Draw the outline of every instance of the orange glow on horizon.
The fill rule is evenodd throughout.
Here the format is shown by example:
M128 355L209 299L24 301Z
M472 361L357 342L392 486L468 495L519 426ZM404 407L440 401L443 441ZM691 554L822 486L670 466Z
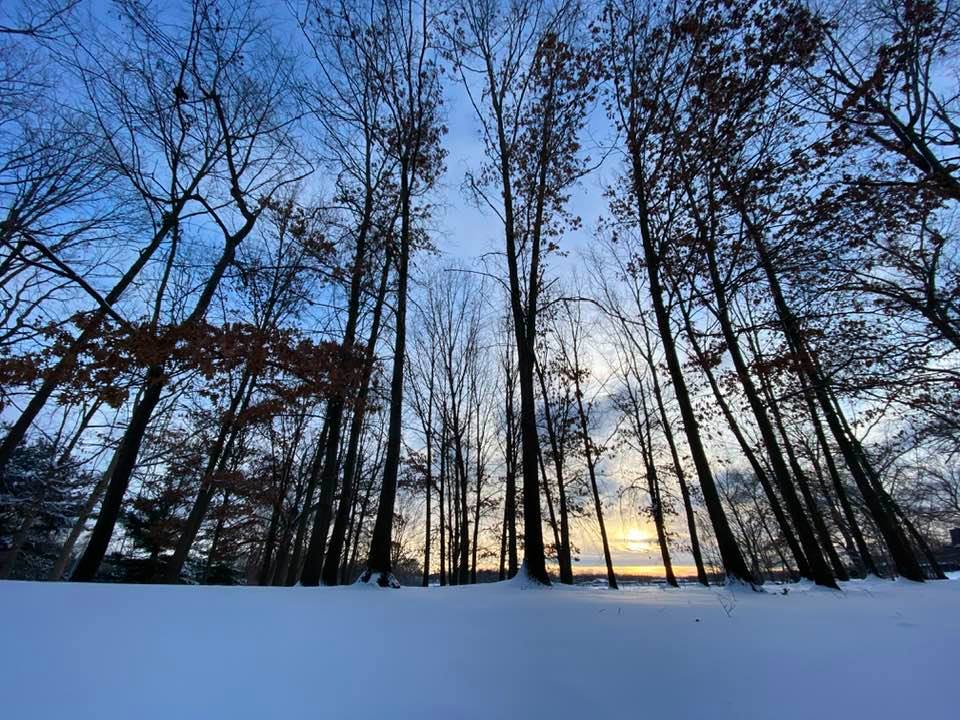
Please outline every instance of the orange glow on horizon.
M662 564L636 565L619 564L614 563L614 571L620 579L628 579L632 577L642 577L661 578L665 577L665 569ZM575 562L572 569L574 577L583 576L595 576L602 579L605 575L606 570L604 565L584 565ZM697 571L695 565L683 564L673 564L672 567L675 574L678 578L696 578ZM707 568L707 572L712 572L713 568Z

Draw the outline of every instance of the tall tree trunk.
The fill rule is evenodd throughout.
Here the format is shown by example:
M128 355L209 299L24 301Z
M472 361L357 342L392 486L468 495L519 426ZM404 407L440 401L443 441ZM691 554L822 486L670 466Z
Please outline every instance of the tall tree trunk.
M539 471L538 464L539 442L536 424L535 399L533 388L533 353L532 342L524 340L518 327L518 341L526 345L518 350L518 371L521 398L520 419L522 488L524 526L524 566L529 578L541 584L550 585L550 580L546 568L542 532ZM526 319L531 325L535 323L535 315L531 306ZM515 259L512 264L516 265L516 249L507 253ZM531 305L536 300L528 300Z
M320 582L330 523L333 513L333 505L339 469L339 454L342 438L342 425L344 409L344 398L339 394L329 400L326 422L329 426L323 451L323 461L316 466L320 476L317 481L320 492L314 515L312 529L300 577L300 583L305 586L317 586ZM338 393L347 392L343 388ZM339 557L334 561L339 563Z
M689 489L670 421L667 414L659 380L659 375L647 337L648 352L646 359L651 375L651 382L665 439L666 439L681 492L688 532L691 544L691 553L693 557L699 583L708 587L709 582L705 571L696 523L696 519ZM649 335L646 326L644 326L645 335Z
M352 539L348 544L350 548L349 559L345 553L342 571L342 582L346 583L354 578L357 556L361 534L368 511L370 499L374 486L374 473L370 473L363 496L358 503L351 520L350 535ZM360 479L361 475L362 456L358 466L356 477Z
M95 578L112 536L115 525L119 517L123 499L133 471L142 441L153 412L160 400L164 383L162 366L153 366L148 371L144 388L139 401L133 411L131 419L111 462L113 469L99 510L98 517L87 545L71 576L71 581L91 581Z
M473 531L471 546L472 553L471 560L470 583L477 584L477 576L479 529L481 516L483 479L482 443L480 433L481 413L480 415L479 401L476 410L477 436L475 472L476 492L474 511Z
M208 582L211 569L216 560L220 542L225 524L227 511L229 506L230 496L229 490L224 490L223 497L217 515L216 523L204 567L203 579L204 583Z
M681 305L681 309L688 338L718 405L730 429L755 475L759 481L779 527L795 561L799 574L804 577L810 577L811 573L807 565L805 556L785 514L771 483L767 472L750 443L743 433L728 403L721 390L703 350L699 343L689 315L689 310ZM790 574L794 574L789 565L785 565L785 570Z
M459 409L455 418L456 426L453 430L454 439L455 469L458 480L458 485L455 504L457 519L457 584L463 585L469 583L469 522L468 499L468 479L462 439L463 430L460 426Z
M114 455L109 466L100 476L96 485L88 496L75 520L60 552L49 574L47 579L57 581L62 579L73 554L73 550L86 525L87 520L99 502L107 487L115 465L116 456Z
M773 470L773 475L785 504L794 528L797 533L809 571L809 577L822 586L837 588L836 580L822 553L813 530L796 493L774 429L752 378L731 321L726 290L721 279L716 258L716 252L712 239L704 236L709 273L714 295L717 301L717 315L725 342L743 391L750 406ZM841 565L842 575L846 574ZM704 235L708 232L704 227Z
M294 560L292 547L296 529L299 523L299 517L302 512L302 502L306 492L306 488L303 482L303 473L301 472L301 478L296 484L296 491L291 510L285 514L279 554L280 561L272 575L270 584L274 586L285 586L290 572L290 568Z
M827 466L827 470L848 526L850 532L853 537L863 569L866 574L881 575L868 547L858 520L834 459L833 452L828 441L822 425L813 394L810 390L806 376L802 373L797 373L798 380L800 381L805 403Z
M652 424L646 398L641 387L638 392L643 413L643 425L639 424L640 417L637 418L639 434L646 428L646 439L642 446L646 470L651 507L666 580L670 586L679 587L673 569L669 550L663 504L660 489L659 477L653 452L653 446L651 428Z
M460 505L460 494L461 488L456 460L455 459L450 477L453 489L452 493L448 497L449 502L448 507L448 526L451 532L449 539L450 559L450 568L449 581L451 585L461 585L460 570L460 541L461 535L460 528L461 516L459 511Z
M745 561L726 517L700 434L699 425L688 390L677 351L673 344L667 341L672 335L661 280L661 261L650 230L643 168L639 148L635 138L630 138L634 192L637 203L641 235L650 294L659 333L664 340L664 353L676 397L680 408L684 429L715 535L725 571L728 577L750 583L757 581Z
M524 570L531 579L542 584L549 585L550 581L546 568L541 519L539 471L538 465L539 443L536 420L534 381L536 319L539 285L539 266L540 242L530 242L530 250L528 286L525 299L520 275L514 206L510 143L507 141L502 108L494 106L497 123L502 197L504 205L504 228L509 281L508 285L513 328L517 350L518 382L520 389L520 416L522 499L524 522ZM488 61L488 73L492 88L497 86L492 74L492 64Z
M400 175L400 192L401 214L400 247L397 268L397 298L395 316L395 336L387 442L380 496L364 581L369 581L376 576L377 583L382 586L399 586L392 574L392 564L391 560L393 519L402 440L404 370L406 349L406 318L409 258L411 247L411 197L409 160L401 160Z
M447 586L446 519L445 492L447 469L447 448L446 427L443 423L441 433L439 483L438 502L440 523L439 532L439 551L440 559L439 578L440 586Z
M342 438L342 425L344 409L344 397L338 396L332 398L328 406L328 418L329 428L323 453L324 461L319 465L320 473L319 484L320 492L314 516L312 529L299 582L305 586L316 586L320 584L324 563L324 558L333 512L333 505L339 470L339 454ZM339 556L332 560L336 567L339 563Z
M560 538L558 526L548 479L541 450L538 460L542 478L545 497L547 502L548 514L548 522L554 538L554 545L559 561L560 547Z
M557 432L548 397L544 370L538 361L536 367L543 402L545 423L547 431L558 489L558 497L560 521L559 526L559 540L557 546L557 554L561 584L573 584L572 563L569 534L569 519L564 478L562 450L558 441ZM551 507L551 521L556 535L556 526Z
M579 363L575 359L572 367L581 439L594 502L596 516L600 532L603 552L608 582L608 586L612 589L619 589L614 569L603 515L602 504L596 476L596 458L594 452L594 448L590 435L587 414L582 400L583 395L579 378L580 372ZM578 350L575 346L572 350L576 357Z
M292 553L285 582L288 587L296 584L302 571L302 559L304 546L306 542L310 519L314 513L313 500L321 473L321 466L330 428L327 412L325 413L324 420L310 467L306 491L304 496L303 505L297 517L295 534Z
M304 430L306 418L306 406L298 419L295 433L289 448L286 452L277 485L278 491L273 504L273 510L265 544L264 560L258 582L261 586L273 585L280 571L290 560L283 555L289 550L289 539L285 548L283 537L288 532L284 530L285 521L283 505L292 479L293 467Z
M828 485L821 463L818 458L815 450L811 450L809 444L804 443L810 459L819 489L826 501L829 512L834 524L842 536L844 548L854 569L852 576L860 578L864 576L859 554L856 548L856 544L848 526L839 510Z
M515 446L516 440L516 433L514 407L513 386L508 387L506 395L506 424L507 428L506 455L505 521L507 525L507 558L508 562L507 573L508 578L514 577L518 571L518 557L516 516L517 512L516 503L516 464L517 450Z
M761 267L767 279L781 326L798 366L797 373L806 373L810 386L857 487L893 558L897 571L906 578L920 582L924 581L924 574L921 566L895 518L884 505L882 500L875 491L873 481L869 475L862 450L846 433L839 408L834 406L829 396L826 381L809 352L799 324L786 302L775 267L759 228L753 223L739 197L733 195L748 234L752 237Z
M837 412L841 423L872 483L874 489L890 513L901 522L906 530L930 565L933 579L947 579L929 545L897 503L884 487L878 474L864 451L860 442L849 425L831 388L827 387L827 393ZM823 375L817 355L811 351L811 356L819 373Z
M429 587L430 568L431 532L431 518L432 514L431 501L431 490L432 480L429 469L429 459L426 481L426 506L425 513L426 517L424 539L424 560L422 586ZM430 454L428 449L428 459Z
M346 534L347 522L353 500L360 442L368 404L372 374L376 358L375 350L379 337L388 284L390 266L391 266L389 253L384 261L366 347L366 353L359 390L355 399L344 466L341 496L334 522L324 563L321 578L325 585L337 585Z
M216 440L208 455L207 465L201 481L201 487L182 530L172 557L167 561L163 576L165 582L174 584L178 581L184 565L216 491L215 476L229 459L234 441L240 429L237 416L243 413L248 405L255 385L253 374L249 366L244 371L238 388L224 417Z
M167 380L163 363L149 367L147 372L145 386L140 401L134 408L130 422L116 452L114 467L98 517L87 546L71 578L76 581L89 581L94 579L107 549L120 513L122 502L131 478L145 433L154 410L159 403ZM244 212L245 222L237 232L227 237L224 250L206 283L194 309L182 325L188 328L204 318L222 277L234 260L237 248L252 230L259 215Z
M504 502L504 510L501 528L499 563L498 581L502 581L506 579L507 527L507 517L506 502Z
M273 564L274 559L273 554L276 543L281 511L282 499L282 495L274 501L270 520L262 554L261 567L257 577L257 585L264 586L269 584L270 574Z
M324 551L330 524L333 517L333 505L339 469L338 459L341 439L341 430L348 388L341 388L332 398L328 407L328 421L330 425L320 482L320 494L309 545L301 577L301 585L314 586L319 584L323 570ZM363 282L366 272L366 250L373 209L373 190L368 180L352 266L347 316L342 347L345 362L350 362L356 339L356 331L360 316ZM339 566L339 547L337 555L331 562L327 578L336 584L336 570ZM383 275L388 275L389 259L386 259ZM384 289L386 281L385 276L381 283ZM369 163L366 170L369 176ZM365 384L362 377L361 385Z
M836 578L842 581L849 580L849 575L834 547L833 541L810 489L807 476L799 463L788 435L780 409L768 380L763 373L759 373L760 386L781 438L793 474L805 502L821 545L826 552ZM763 361L758 345L754 342L754 351L758 358Z

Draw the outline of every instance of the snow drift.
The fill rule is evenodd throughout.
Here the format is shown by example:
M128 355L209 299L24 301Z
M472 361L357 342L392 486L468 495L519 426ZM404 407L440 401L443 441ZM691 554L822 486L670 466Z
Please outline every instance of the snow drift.
M632 587L619 591L557 587L548 589L506 584L438 589L187 587L0 582L4 643L0 671L0 716L14 720L168 718L713 718L956 718L955 684L960 630L960 582L914 583L870 580L846 583L842 593L802 585L756 593L741 589Z

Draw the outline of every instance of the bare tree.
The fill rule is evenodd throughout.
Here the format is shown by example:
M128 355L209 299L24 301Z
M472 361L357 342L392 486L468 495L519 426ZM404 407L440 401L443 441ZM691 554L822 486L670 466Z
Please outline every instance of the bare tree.
M289 78L285 59L268 45L269 35L260 30L248 7L238 5L230 23L213 16L205 6L197 6L183 35L169 35L148 17L134 15L139 27L170 44L200 45L203 59L191 65L191 87L202 99L205 111L211 115L224 152L218 174L228 189L228 201L213 195L199 195L199 201L223 236L225 244L192 309L181 325L189 327L204 318L225 271L233 264L238 246L252 231L261 214L279 188L296 180L298 156L289 127L297 112L286 102ZM70 579L89 580L95 576L111 538L148 424L167 384L164 359L147 369L143 390L117 451L110 481L88 545ZM244 51L257 54L262 60L251 69L240 60ZM236 222L228 216L235 212Z
M419 4L412 0L385 0L377 7L378 13L369 36L377 61L374 65L383 89L383 100L390 118L387 135L381 139L397 162L400 227L396 255L397 279L393 365L391 383L390 416L380 496L367 565L363 580L385 586L398 586L391 572L392 531L402 440L402 420L405 358L406 352L406 314L410 256L414 242L414 198L431 186L442 163L443 154L439 142L443 130L438 113L440 106L439 72L432 39L433 21L426 0Z
M535 362L538 300L542 284L542 257L553 248L549 240L570 219L564 214L565 192L585 170L578 140L594 90L593 54L575 40L581 29L579 7L572 2L501 5L497 0L462 5L456 12L453 26L448 32L451 53L481 126L490 164L479 177L468 177L469 187L480 203L494 211L503 223L511 314L517 348L525 533L525 571L534 581L550 584L545 564L541 522L539 466L540 452L536 421ZM473 88L476 80L482 89Z
M665 33L658 30L659 23L681 21L687 12L697 12L695 7L644 7L630 0L611 4L607 13L611 76L614 89L611 110L614 121L623 134L629 161L630 196L622 210L639 225L643 248L642 257L647 277L647 286L661 338L672 338L664 281L665 239L654 220L657 184L669 170L659 152L658 137L664 130L659 121L670 116L680 99L685 79L683 54L687 51L682 34ZM674 392L680 407L684 429L727 575L736 579L753 583L756 579L744 560L725 514L702 439L697 418L677 350L672 343L665 343L663 348Z
M590 377L590 370L585 366L584 345L587 340L582 315L582 306L578 303L574 306L565 303L562 324L555 325L554 332L558 337L558 347L563 364L563 374L572 386L579 438L583 458L586 465L594 504L594 510L600 534L609 588L618 589L603 513L602 501L598 481L597 467L606 448L594 442L592 435L595 430L591 429L593 401L585 397L584 386Z

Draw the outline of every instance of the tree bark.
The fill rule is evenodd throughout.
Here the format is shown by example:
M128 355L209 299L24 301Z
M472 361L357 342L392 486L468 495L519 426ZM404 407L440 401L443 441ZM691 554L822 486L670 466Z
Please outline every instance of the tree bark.
M924 572L896 520L887 509L876 492L865 465L862 450L847 434L841 420L842 414L831 402L825 380L807 347L798 322L786 303L775 268L759 229L752 221L739 198L733 195L748 233L754 241L761 267L766 275L782 329L798 364L797 373L807 373L809 384L839 448L872 517L884 539L891 554L897 571L906 578L920 582L924 581Z
M751 409L769 458L777 485L798 536L809 571L809 577L822 586L837 588L836 581L825 559L795 490L774 429L752 378L730 318L726 292L720 275L716 257L716 251L710 238L704 238L706 242L706 253L713 292L717 302L717 315L726 345L734 365L742 389ZM840 565L840 569L845 576L845 571Z
M119 516L123 498L126 492L146 430L154 410L159 403L166 382L165 367L161 364L150 367L147 372L144 390L140 401L134 408L129 425L117 450L114 467L98 518L87 546L71 578L76 581L89 581L94 579L105 554ZM225 247L193 310L183 324L189 326L203 319L224 273L234 260L237 248L252 230L260 214L244 212L245 222L237 232L227 237Z
M402 160L400 171L400 192L401 214L400 245L397 267L397 299L395 317L394 357L391 384L389 421L383 475L378 507L364 581L368 581L375 576L378 584L385 587L397 584L392 575L392 530L402 438L402 413L405 357L406 349L406 318L409 258L411 247L411 197L409 160Z
M699 583L708 587L709 582L705 571L696 524L696 519L692 504L691 496L673 432L667 413L659 381L659 375L651 351L646 357L647 362L652 378L651 382L665 438L668 445L681 493L691 545L691 553L693 557ZM646 335L647 329L645 324L644 329ZM647 340L649 349L649 337Z
M664 340L664 352L683 421L684 429L703 493L704 499L714 530L725 571L728 577L753 584L758 581L746 564L727 520L700 435L699 426L691 401L676 348L667 339L673 337L666 308L660 277L660 260L649 226L642 166L638 148L632 139L633 184L639 212L640 227L650 294L659 333Z
M544 419L548 435L558 489L558 499L560 520L559 525L559 538L557 546L557 554L561 584L573 585L572 565L569 534L569 521L563 467L563 457L559 442L547 392L544 370L538 361L536 367L544 409ZM556 534L556 524L551 508L551 520Z

